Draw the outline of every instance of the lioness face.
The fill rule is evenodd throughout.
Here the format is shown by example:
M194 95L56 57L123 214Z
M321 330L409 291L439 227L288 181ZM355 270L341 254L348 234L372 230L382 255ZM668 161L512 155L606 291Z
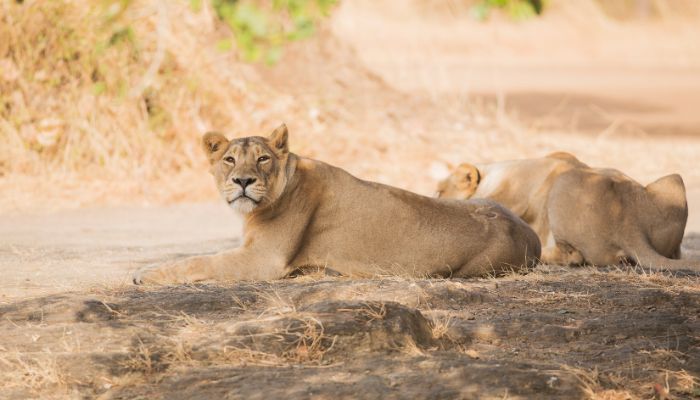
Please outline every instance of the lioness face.
M207 133L203 138L203 144L211 163L211 172L215 179L216 184L224 200L235 210L243 214L249 213L257 208L273 203L280 195L286 184L286 165L288 160L287 133L287 127L283 125L274 131L270 137L266 138L255 136L240 138L229 141L222 135L218 133Z
M479 171L474 165L463 163L452 169L451 174L446 178L438 183L437 192L437 197L461 199L467 199L472 197L476 191L480 180L480 175Z

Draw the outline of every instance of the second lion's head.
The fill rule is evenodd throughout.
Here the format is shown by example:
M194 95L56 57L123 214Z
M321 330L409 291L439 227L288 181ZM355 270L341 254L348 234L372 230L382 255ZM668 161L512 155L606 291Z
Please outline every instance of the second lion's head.
M449 176L438 183L437 192L437 197L461 199L470 199L475 193L481 180L481 174L477 167L471 164L463 163L455 167L450 167L451 171Z

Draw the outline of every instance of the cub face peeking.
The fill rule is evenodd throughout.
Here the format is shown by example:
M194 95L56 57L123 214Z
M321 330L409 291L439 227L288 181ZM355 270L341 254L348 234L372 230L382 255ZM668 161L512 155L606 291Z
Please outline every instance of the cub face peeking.
M481 180L481 175L476 166L468 163L461 163L460 165L451 168L451 174L446 178L438 183L437 192L438 197L452 198L469 199L474 195Z

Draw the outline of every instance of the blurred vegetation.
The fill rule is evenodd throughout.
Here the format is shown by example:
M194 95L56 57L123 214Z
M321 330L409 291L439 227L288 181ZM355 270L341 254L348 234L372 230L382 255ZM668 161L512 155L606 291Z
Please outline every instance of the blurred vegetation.
M183 116L183 97L219 126L224 126L231 117L230 109L243 109L239 103L252 104L258 94L232 91L245 83L232 78L234 88L221 86L214 75L202 69L204 55L218 59L216 47L203 49L186 38L208 35L204 42L213 43L222 37L221 31L203 32L197 30L203 21L214 16L219 24L228 26L232 33L218 43L218 48L237 52L244 61L277 62L286 43L312 36L338 0L192 0L155 2L144 0L93 0L82 2L71 0L29 1L0 0L0 144L0 176L19 171L30 174L52 164L70 170L78 170L87 165L112 166L126 170L131 167L117 163L134 164L140 158L185 168L198 160L187 150L169 152L173 157L152 157L157 148L186 148L197 141L190 138L196 131ZM213 10L212 14L198 12L206 6ZM228 65L227 70L235 71L235 65ZM191 94L196 87L197 97Z
M590 2L608 17L618 20L643 20L662 19L670 17L681 17L692 18L700 13L700 1L696 0L593 0L589 2L582 0L578 1L564 0L460 0L470 5L469 9L473 18L480 21L486 21L495 13L500 13L515 21L520 21L530 19L542 14L555 3L562 4L572 4L584 8Z
M289 42L306 38L314 34L320 21L327 16L338 0L273 0L269 1L223 0L212 0L212 5L219 18L227 24L232 31L232 38L222 40L218 47L224 51L237 46L245 61L263 61L269 64L275 64L282 55L284 45ZM192 0L193 7L198 8L201 0Z
M475 19L482 21L487 20L494 9L503 11L511 18L518 21L532 18L542 13L544 8L543 0L482 0L472 7L472 14Z
M0 144L0 177L14 173L38 175L47 170L84 171L90 168L102 168L116 174L150 165L153 172L160 168L186 169L201 161L191 149L196 143L198 132L185 110L202 108L199 117L217 121L217 125L223 126L232 113L253 101L257 93L238 93L231 86L241 84L232 77L223 85L211 71L215 49L204 49L190 38L207 35L211 41L222 35L198 29L208 20L207 13L193 13L187 1L109 0L93 0L82 2L71 0L30 1L0 0ZM235 71L235 65L228 65L227 70Z
M0 22L0 59L3 63L0 76L0 120L4 122L1 136L11 135L30 150L40 153L57 153L59 147L66 144L67 138L60 133L65 127L60 116L67 97L82 90L95 96L109 93L117 97L125 96L129 78L140 73L141 50L137 42L134 30L119 20L129 4L129 0L99 4L84 4L80 5L63 0L55 0L48 2L6 2ZM0 175L3 166L0 162Z

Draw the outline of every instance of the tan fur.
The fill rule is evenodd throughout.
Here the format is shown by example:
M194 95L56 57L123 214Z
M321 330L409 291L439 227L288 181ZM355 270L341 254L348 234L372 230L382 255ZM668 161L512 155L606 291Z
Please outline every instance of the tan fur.
M209 280L264 280L281 278L302 267L327 267L348 276L368 276L390 274L419 277L431 276L469 277L532 266L540 254L540 245L536 235L524 222L500 205L488 200L461 201L429 198L389 186L361 180L340 169L321 162L296 156L287 150L287 129L282 125L269 138L249 137L228 141L221 134L206 134L202 141L212 163L211 170L222 196L236 210L244 214L245 226L243 246L211 256L201 256L145 268L135 274L134 283L176 283ZM244 190L232 180L256 179ZM261 163L261 157L270 157Z
M681 177L675 174L664 177L645 187L617 170L591 168L569 153L557 152L542 158L520 160L478 165L463 164L453 170L452 174L438 185L438 197L464 199L481 198L494 200L509 208L535 229L543 245L542 262L558 264L587 264L606 265L632 261L644 266L667 269L698 269L697 263L690 261L680 261L680 248L688 213L684 186ZM473 169L477 169L482 177L479 185L473 186Z

